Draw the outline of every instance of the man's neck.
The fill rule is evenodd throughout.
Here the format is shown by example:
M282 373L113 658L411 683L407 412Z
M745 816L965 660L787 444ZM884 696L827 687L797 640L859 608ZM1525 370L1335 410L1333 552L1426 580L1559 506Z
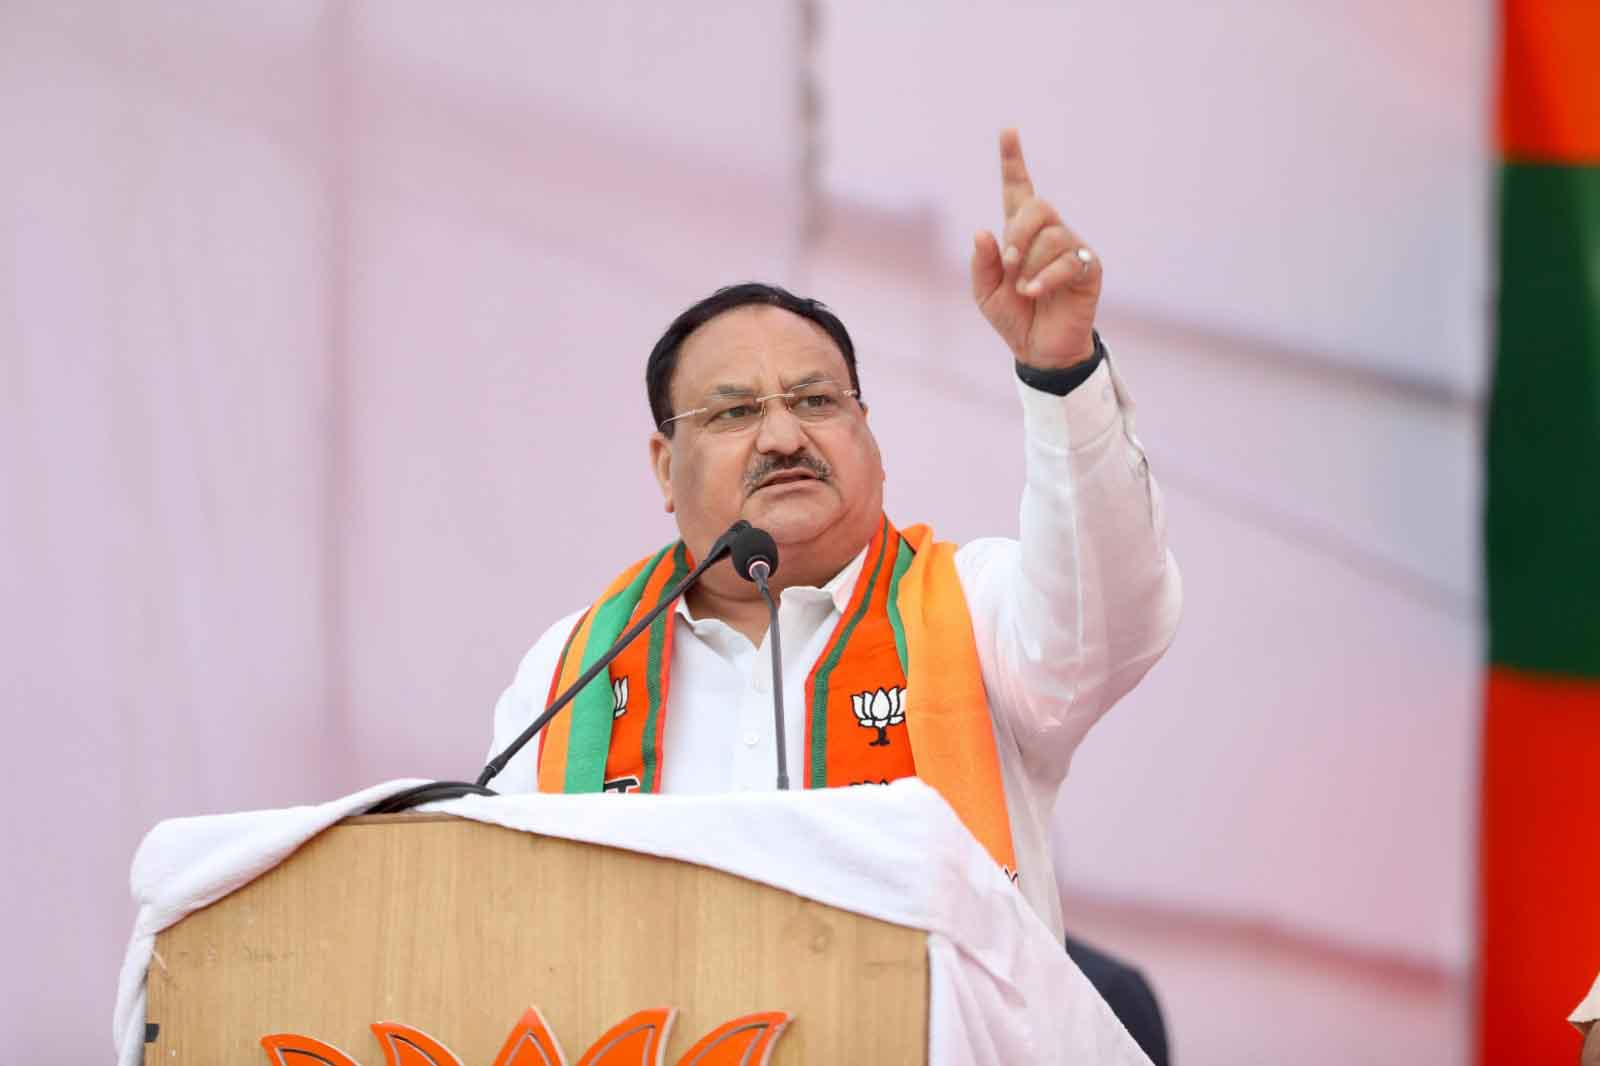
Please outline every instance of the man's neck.
M722 590L714 587L714 583L702 580L688 591L684 597L695 618L716 618L742 634L754 644L759 646L769 626L769 609L753 585L746 585L744 589ZM774 596L780 595L779 589L772 589Z

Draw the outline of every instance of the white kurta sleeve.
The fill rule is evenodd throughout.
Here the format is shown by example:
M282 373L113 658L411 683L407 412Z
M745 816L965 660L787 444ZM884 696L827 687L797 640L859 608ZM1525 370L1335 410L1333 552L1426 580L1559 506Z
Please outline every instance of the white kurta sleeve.
M1031 777L1040 782L1064 777L1073 752L1092 724L1140 679L1170 644L1181 611L1182 589L1176 563L1168 549L1161 496L1133 426L1133 403L1108 357L1090 378L1062 398L1017 383L1024 414L1025 484L1021 505L1020 541L987 538L960 548L955 559L972 615L986 687L999 727L1014 738Z

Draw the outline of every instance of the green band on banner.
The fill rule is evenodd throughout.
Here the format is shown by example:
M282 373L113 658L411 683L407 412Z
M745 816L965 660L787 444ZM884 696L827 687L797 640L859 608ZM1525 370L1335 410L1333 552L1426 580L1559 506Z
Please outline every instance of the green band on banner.
M1497 348L1488 431L1485 542L1492 662L1544 674L1600 679L1600 167L1510 164L1502 168Z

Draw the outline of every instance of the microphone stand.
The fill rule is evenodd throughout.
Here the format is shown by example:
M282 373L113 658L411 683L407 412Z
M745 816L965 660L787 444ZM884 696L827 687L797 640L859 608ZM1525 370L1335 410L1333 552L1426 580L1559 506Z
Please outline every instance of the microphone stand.
M771 647L775 732L777 759L777 789L788 790L790 786L787 770L783 680L781 661L781 647L778 606L768 587L770 566L766 560L758 558L749 565L750 575L769 608L769 627Z
M732 539L750 525L741 520L715 542L704 560L687 575L649 612L620 636L606 653L594 663L540 715L502 751L491 759L474 783L442 781L428 783L405 790L377 803L365 813L371 814L401 813L427 803L473 795L498 796L487 784L501 772L513 757L524 747L642 632L669 607L707 570L729 552Z

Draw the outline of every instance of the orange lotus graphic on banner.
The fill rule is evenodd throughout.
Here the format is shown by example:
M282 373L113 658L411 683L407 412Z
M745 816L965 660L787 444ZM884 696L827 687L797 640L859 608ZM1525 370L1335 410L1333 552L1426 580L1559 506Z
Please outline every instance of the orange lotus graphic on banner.
M791 1019L786 1012L762 1012L733 1019L708 1032L679 1058L676 1066L765 1066L776 1041ZM673 1008L657 1008L633 1013L599 1037L577 1061L576 1066L663 1066L668 1034L677 1013ZM536 1008L528 1009L511 1032L491 1066L569 1066L561 1045ZM461 1059L433 1037L400 1022L382 1022L370 1026L390 1066L466 1066ZM357 1060L336 1047L310 1037L293 1034L273 1034L260 1038L272 1066L361 1066Z

